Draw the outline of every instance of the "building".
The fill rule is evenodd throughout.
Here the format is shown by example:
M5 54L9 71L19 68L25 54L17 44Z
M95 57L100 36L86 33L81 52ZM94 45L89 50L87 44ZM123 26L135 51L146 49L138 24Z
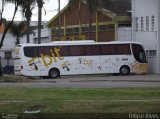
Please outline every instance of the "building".
M149 63L149 68L150 66L149 72L152 73L160 73L160 1L158 0L132 0L132 40L135 41L141 42L144 45L148 59Z
M129 0L111 0L114 2L114 6L106 7L104 3L103 5L104 0L99 0L97 1L101 3L101 9L96 10L98 11L93 11L92 16L91 14L92 22L91 32L90 36L88 32L89 28L89 12L87 4L84 2L81 3L81 8L79 11L79 5L78 3L70 7L67 5L60 13L60 26L59 23L59 16L58 14L51 19L48 23L48 25L51 30L51 37L52 41L59 40L74 40L87 39L91 39L99 42L106 41L111 41L118 40L118 28L129 26L131 26L131 17L129 12L127 12L131 10L131 1ZM59 27L60 29L60 35L59 32Z

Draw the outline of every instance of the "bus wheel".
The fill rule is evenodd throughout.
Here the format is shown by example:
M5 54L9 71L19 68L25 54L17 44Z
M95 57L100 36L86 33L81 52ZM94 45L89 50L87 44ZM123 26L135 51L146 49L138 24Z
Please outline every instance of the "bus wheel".
M128 75L130 72L130 68L127 66L122 66L120 69L120 74L123 75Z
M58 69L54 68L51 68L53 69L50 69L49 73L49 77L51 78L55 78L54 79L60 76L60 73Z

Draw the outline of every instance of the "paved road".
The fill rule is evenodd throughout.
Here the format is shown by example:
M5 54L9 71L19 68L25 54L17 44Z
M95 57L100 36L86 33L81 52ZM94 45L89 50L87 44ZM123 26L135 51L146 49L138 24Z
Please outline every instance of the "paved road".
M10 88L12 87L16 87L23 88L21 87L30 88L47 88L58 87L77 88L120 88L137 87L135 88L144 87L156 88L159 87L160 89L160 75L138 75L120 76L101 75L83 75L81 76L64 76L58 79L42 79L34 78L30 81L32 82L16 83L11 83L7 82L7 83L2 82L0 83L0 87L6 87Z

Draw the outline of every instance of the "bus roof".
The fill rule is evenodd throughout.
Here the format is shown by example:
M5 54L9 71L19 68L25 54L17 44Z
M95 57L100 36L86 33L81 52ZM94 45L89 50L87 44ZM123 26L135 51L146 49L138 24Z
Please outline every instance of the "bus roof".
M96 42L93 40L81 40L79 41L57 41L46 43L38 44L24 43L19 45L24 46L52 46L63 45L61 46L66 45L95 45L98 44L96 45L101 44L142 44L138 42L128 41L117 41L103 42Z

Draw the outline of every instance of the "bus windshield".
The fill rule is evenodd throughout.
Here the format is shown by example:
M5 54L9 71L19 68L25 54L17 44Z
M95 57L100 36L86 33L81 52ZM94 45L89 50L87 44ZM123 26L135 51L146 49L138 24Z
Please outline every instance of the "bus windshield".
M147 63L146 57L143 47L139 44L132 44L132 47L133 55L138 62L143 63Z

